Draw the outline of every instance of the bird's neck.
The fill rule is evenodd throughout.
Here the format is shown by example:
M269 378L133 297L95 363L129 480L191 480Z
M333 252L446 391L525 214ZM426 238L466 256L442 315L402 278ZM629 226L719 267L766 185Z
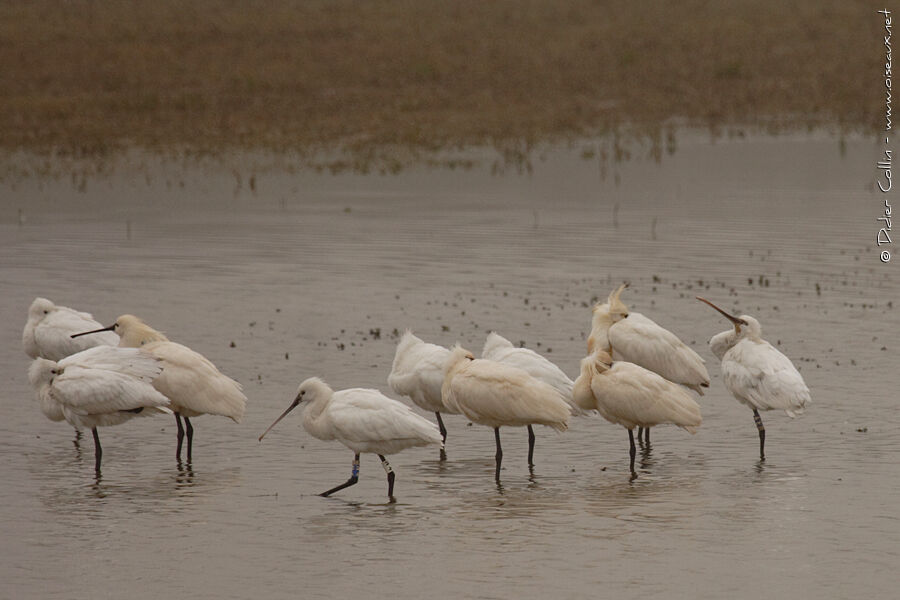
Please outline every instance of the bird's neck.
M334 438L326 422L327 418L325 411L332 398L328 397L326 398L318 398L308 403L304 409L303 418L303 427L313 436L322 440L330 440Z
M613 320L610 314L605 311L598 311L594 313L592 320L592 329L588 341L588 353L592 353L596 350L602 350L611 353L610 343L608 335L609 329L613 324Z

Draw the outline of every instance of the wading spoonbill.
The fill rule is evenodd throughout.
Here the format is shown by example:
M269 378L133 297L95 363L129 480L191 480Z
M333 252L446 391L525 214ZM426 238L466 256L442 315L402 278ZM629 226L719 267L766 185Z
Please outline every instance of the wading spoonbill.
M574 417L584 413L574 403L572 399L573 381L556 365L538 353L530 349L522 347L516 347L507 339L495 332L490 332L487 337L483 348L481 358L506 364L521 369L533 377L548 384L559 392L570 406ZM529 448L529 464L533 464L533 450L535 437L532 426L528 424Z
M752 409L760 440L760 459L764 460L765 431L759 411L784 410L787 415L793 418L803 413L806 404L811 401L810 392L801 375L787 357L762 338L761 325L754 317L747 315L737 317L726 312L705 298L697 297L701 302L706 303L727 318L734 328L715 335L709 342L712 352L720 359L724 384L737 400Z
M77 429L88 428L92 430L95 447L95 471L100 472L102 451L96 427L118 425L138 415L144 416L167 411L168 399L154 389L151 383L161 372L161 363L150 354L140 349L99 346L69 356L57 362L37 357L29 367L29 380L36 391L42 412L53 421L65 420Z
M684 388L641 366L625 361L613 361L608 353L596 348L593 353L581 360L580 376L576 379L573 395L578 406L585 410L595 409L610 422L621 425L628 430L630 446L630 467L633 477L637 477L634 465L636 453L633 432L634 427L648 428L661 424L672 423L693 434L702 422L700 406Z
M312 377L302 382L292 403L269 427L260 437L259 441L281 420L298 405L304 403L303 426L309 434L321 440L337 440L355 453L350 480L320 494L326 496L357 483L358 479L361 453L368 452L377 454L387 474L389 501L394 502L393 490L395 474L385 455L397 453L407 448L430 445L442 445L442 436L437 426L415 413L412 409L400 402L387 397L375 389L352 388L335 392L320 378Z
M444 373L444 366L451 352L442 346L424 342L410 331L406 330L397 346L387 383L396 394L409 397L416 406L435 414L443 442L446 442L447 432L440 413L455 413L443 404L441 397L441 389ZM443 446L440 451L442 460L447 458Z
M162 333L154 329L135 316L126 314L118 317L115 323L108 327L78 334L74 337L105 331L115 331L120 337L119 346L141 348L162 361L162 373L153 382L154 387L170 400L170 407L175 415L177 427L176 459L180 461L182 444L185 433L181 420L183 415L187 432L187 460L192 461L192 448L193 428L189 418L205 414L226 416L239 423L243 416L247 400L239 383L221 373L213 363L200 354L183 345L171 341Z
M445 405L460 412L473 422L493 428L495 433L496 453L495 479L499 482L502 454L499 431L501 426L529 426L535 424L547 425L559 431L567 430L571 408L562 395L550 385L533 377L523 370L506 364L484 359L475 359L472 353L457 344L451 351L451 355L447 362L442 392L442 398ZM534 434L529 436L529 468L533 467Z

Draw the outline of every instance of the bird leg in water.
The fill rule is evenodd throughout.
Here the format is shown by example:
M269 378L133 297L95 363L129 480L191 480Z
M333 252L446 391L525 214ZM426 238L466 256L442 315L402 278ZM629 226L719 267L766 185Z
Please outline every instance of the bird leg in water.
M760 459L765 460L764 452L765 434L765 429L762 422L761 418L757 409L754 409L753 411L755 423L759 432L760 446Z
M535 442L535 435L531 424L527 425L528 435L528 443L529 447L528 454L528 467L534 467L533 458L533 454Z
M388 486L388 495L391 502L395 501L393 494L393 490L395 478L395 474L391 466L384 455L378 455L378 456L382 462L382 466L387 474Z
M182 446L184 435L184 430L181 419L180 413L176 412L174 414L176 419L177 427L177 439L176 454L176 458L179 462L181 459L181 454Z
M447 436L447 431L443 423L442 418L440 412L435 412L435 414L439 428L442 438L442 443L445 444ZM440 460L446 460L446 452L443 446L440 450Z
M503 455L500 440L500 435L499 428L495 428L496 453L495 458L496 463L495 474L495 480L499 482L500 478L500 471L502 459Z
M335 492L358 483L358 479L360 464L360 454L356 453L353 461L352 468L352 475L348 481L331 489L318 495L326 497Z
M629 435L630 447L630 469L633 476L636 476L635 468L634 467L636 455L636 447L635 445L633 432L630 428L628 431Z
M94 440L95 450L95 470L98 474L101 469L102 448L100 442L98 433L96 427L92 428L92 432Z
M187 461L190 463L192 459L192 448L193 428L190 421L188 417L184 417L187 439Z
M435 412L435 414L440 432L442 437L442 442L446 443L447 431L443 423L442 418L440 412Z
M650 437L649 433L650 429L649 427L645 428L644 429L644 440L647 445L649 445L650 441Z

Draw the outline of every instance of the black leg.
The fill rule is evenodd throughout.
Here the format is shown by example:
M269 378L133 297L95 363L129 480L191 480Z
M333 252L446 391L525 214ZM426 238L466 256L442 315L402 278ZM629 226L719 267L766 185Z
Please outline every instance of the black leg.
M329 490L320 494L320 496L326 497L335 492L351 486L358 482L358 478L360 462L360 455L358 452L355 456L352 467L352 475L348 481Z
M447 436L447 431L443 423L442 418L440 412L435 412L439 429L442 436L442 442L445 443ZM446 453L443 447L440 450L440 460L446 460Z
M393 503L396 501L393 495L393 490L395 478L395 474L391 466L384 455L378 455L387 474L388 487L388 491L389 501Z
M533 456L535 441L535 435L531 424L527 425L528 435L528 442L529 446L528 455L528 464L530 468L534 466L533 460Z
M761 418L757 409L753 409L754 419L759 433L760 445L760 460L765 460L764 450L765 436L765 429L762 422Z
M190 421L188 417L184 417L186 431L187 437L187 461L191 463L192 457L192 448L193 428Z
M98 474L101 469L102 448L100 442L98 434L96 427L92 428L92 432L94 440L95 450L95 470Z
M184 436L184 429L182 423L180 414L177 412L174 413L176 419L177 429L177 437L176 458L179 462L181 460L181 456L182 444Z
M443 423L442 418L440 412L435 412L436 417L440 433L441 433L443 442L446 442L447 435L447 431Z
M495 480L499 482L500 478L500 471L503 453L501 448L499 428L495 428L496 453L495 458L496 463L495 474Z
M630 447L630 466L631 472L633 477L636 476L635 468L634 468L636 453L636 447L635 445L633 432L630 428L628 431L629 435Z
M644 430L645 443L649 446L650 440L650 436L649 431L650 433L650 427L644 428Z

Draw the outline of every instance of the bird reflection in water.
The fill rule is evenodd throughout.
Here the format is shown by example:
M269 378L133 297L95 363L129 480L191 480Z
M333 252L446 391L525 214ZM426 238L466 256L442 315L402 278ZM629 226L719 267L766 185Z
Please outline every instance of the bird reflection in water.
M175 478L176 486L177 489L188 488L195 486L194 477L194 472L190 461L183 463L179 460L177 464L177 468L178 472Z

